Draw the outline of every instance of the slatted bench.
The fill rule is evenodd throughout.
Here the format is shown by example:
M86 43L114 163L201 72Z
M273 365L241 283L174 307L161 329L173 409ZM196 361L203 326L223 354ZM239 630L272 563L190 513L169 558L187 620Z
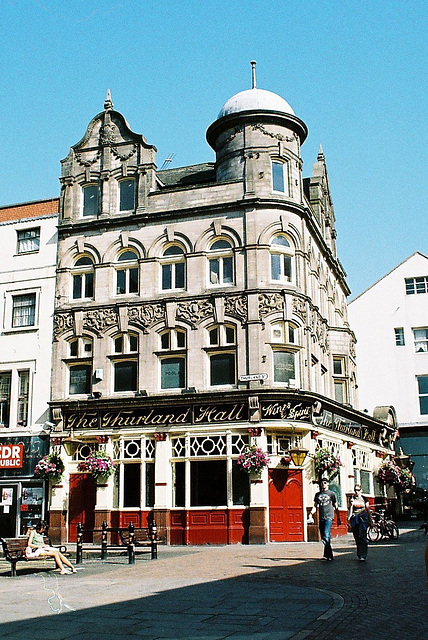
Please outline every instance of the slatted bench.
M28 536L13 538L0 538L5 559L11 564L11 576L16 578L16 564L21 561L27 561L47 559L49 558L48 556L30 557L26 557L26 549L28 545ZM44 540L47 545L52 546L50 539L45 535ZM59 547L60 551L66 552L66 547Z

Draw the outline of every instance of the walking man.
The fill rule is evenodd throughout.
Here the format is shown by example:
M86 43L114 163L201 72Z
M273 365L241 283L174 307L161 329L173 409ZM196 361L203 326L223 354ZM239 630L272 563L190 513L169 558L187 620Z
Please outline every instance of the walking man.
M329 480L325 478L320 480L320 490L315 494L314 501L314 505L311 511L311 516L315 514L318 507L318 519L321 538L324 545L324 549L323 560L329 561L333 561L333 553L331 545L331 529L335 511L337 518L337 525L340 526L341 522L338 508L336 495L333 491L329 490Z

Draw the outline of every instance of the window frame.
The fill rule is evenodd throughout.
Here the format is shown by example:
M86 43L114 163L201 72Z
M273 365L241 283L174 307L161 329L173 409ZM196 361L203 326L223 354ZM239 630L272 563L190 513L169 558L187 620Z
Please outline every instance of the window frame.
M40 244L41 226L35 227L28 227L16 230L17 236L16 255L23 255L33 253L38 253L40 250ZM21 243L34 239L36 242L36 248L27 249L25 250L21 249ZM28 237L20 237L24 234L31 234L31 232L37 232L36 235Z
M417 375L416 378L417 388L418 392L419 410L420 415L428 415L428 375ZM421 384L423 380L423 385ZM424 388L426 384L426 389Z
M160 262L161 275L160 280L160 287L161 291L186 290L186 254L184 249L180 244L175 243L168 245L164 250ZM166 255L166 253L174 248L180 249L180 253ZM165 281L168 277L170 286L164 286Z
M395 346L405 346L405 340L404 327L396 327L398 328L394 328L395 340Z
M428 327L418 327L418 328L412 328L413 336L414 350L416 354L423 353L428 353ZM417 333L422 333L423 331L425 335L421 335L420 337L417 337Z
M118 209L119 213L130 212L135 211L136 207L137 193L137 180L133 177L126 177L118 180ZM126 207L122 207L122 195L123 185L127 183L132 183L133 187L132 192L132 208ZM127 200L124 197L123 200Z
M183 389L187 387L187 331L181 327L176 327L172 329L165 328L158 333L159 339L159 349L156 353L159 363L159 390L164 391L177 389ZM179 367L175 374L177 385L168 385L164 384L166 369L174 359Z
M238 362L237 359L237 327L231 323L210 325L207 329L208 339L208 344L206 348L208 359L208 369L209 387L223 387L229 388L237 385ZM221 357L229 359L227 381L213 382L215 372L213 367ZM213 343L212 338L215 331L217 339Z
M92 359L90 362L81 360L77 358L68 363L68 390L69 396L86 395L86 396L91 394L92 390L93 377L92 372ZM86 383L85 390L80 391L72 391L72 372L77 370L78 368L85 369L86 373Z
M213 240L210 244L209 252L207 258L207 265L208 271L207 278L208 286L216 288L219 287L230 287L235 285L235 271L234 246L232 242L228 237L221 236L213 239ZM217 244L222 242L227 243L228 247L213 248ZM230 268L231 275L229 280L229 276L225 275L229 268ZM214 282L212 278L216 273L218 281ZM212 268L216 263L217 269Z
M285 195L289 195L289 184L288 180L289 172L288 162L285 160L277 158L271 158L271 175L272 193L280 193ZM281 179L277 172L276 167L281 167ZM279 186L278 182L279 178L281 183L282 188L275 188L275 185Z
M74 265L71 270L71 285L70 300L72 301L87 300L93 300L95 297L95 263L91 255L84 254L76 257ZM80 296L75 295L76 288L76 283L79 283L78 288L80 291ZM85 264L77 264L85 260L88 262Z
M27 293L12 293L12 304L11 327L14 330L34 329L37 325L37 296L36 292L32 291ZM19 317L23 318L25 316L18 316L18 309L23 309L27 308L31 310L29 313L30 322L26 322L25 324L16 324L16 321ZM19 306L16 303L19 298L23 300L25 299L30 300L31 298L31 304Z
M289 237L283 233L276 233L271 238L269 242L269 254L270 282L278 284L295 284L296 277L295 250L294 245ZM283 238L287 244L274 243L276 238Z
M405 278L405 291L406 295L423 294L428 292L428 276L420 276L414 277Z
M114 292L115 297L130 295L138 295L140 288L140 279L139 256L137 252L134 248L128 248L118 254L114 267ZM118 291L119 287L119 274L123 274L124 282L124 288L121 283L120 287L125 289L122 291ZM126 253L131 253L135 256L134 260L121 258L121 256L126 255Z

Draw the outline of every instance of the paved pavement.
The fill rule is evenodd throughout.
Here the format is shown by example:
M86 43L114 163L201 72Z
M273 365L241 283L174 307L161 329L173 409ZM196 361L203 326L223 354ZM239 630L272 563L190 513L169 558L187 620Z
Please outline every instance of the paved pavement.
M370 546L368 561L364 563L357 560L351 535L334 540L335 560L327 563L320 561L321 543L288 543L259 546L199 547L159 547L159 559L151 562L149 555L139 556L135 565L128 565L125 557L86 560L75 575L62 576L51 570L51 561L36 561L18 566L18 578L10 578L5 560L0 561L0 634L2 639L19 640L82 640L124 638L151 640L327 640L348 640L359 638L366 640L423 640L428 637L428 592L425 587L424 554L426 539L416 523L406 526L402 525L398 541L382 541Z

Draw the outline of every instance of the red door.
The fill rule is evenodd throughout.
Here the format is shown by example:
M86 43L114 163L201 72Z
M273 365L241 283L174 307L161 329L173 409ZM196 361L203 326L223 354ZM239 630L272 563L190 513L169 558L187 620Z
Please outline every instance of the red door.
M96 483L93 477L89 474L70 474L70 481L69 518L69 542L76 542L77 538L77 525L80 521L85 529L93 529L95 522L96 488ZM92 534L87 534L83 536L85 542L92 542Z
M270 542L297 541L303 541L303 503L302 472L299 470L277 469L269 469L269 515L270 537Z

